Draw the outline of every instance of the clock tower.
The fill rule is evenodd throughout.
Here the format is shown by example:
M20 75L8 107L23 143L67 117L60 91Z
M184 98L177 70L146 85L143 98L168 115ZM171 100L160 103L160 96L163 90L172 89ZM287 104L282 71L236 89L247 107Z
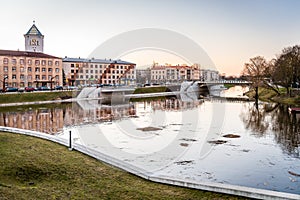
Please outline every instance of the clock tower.
M25 41L25 51L34 52L43 52L44 42L44 37L38 29L35 24L35 21L33 21L33 25L32 26L28 31L25 35L24 33Z

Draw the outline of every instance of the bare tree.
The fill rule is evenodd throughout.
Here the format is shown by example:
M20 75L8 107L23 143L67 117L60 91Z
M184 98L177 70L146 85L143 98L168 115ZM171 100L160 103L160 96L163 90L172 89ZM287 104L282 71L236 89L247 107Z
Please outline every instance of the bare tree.
M247 78L251 83L252 81L252 86L255 90L255 98L257 102L258 100L258 87L264 84L265 79L268 67L269 66L265 58L261 56L257 56L253 58L250 58L250 62L249 63L245 63L243 71L243 76L247 77Z
M299 83L300 79L300 45L295 45L297 46L289 47L283 49L282 53L276 60L274 67L274 72L273 77L275 82L281 85L286 88L288 94L290 93L289 88L292 84Z

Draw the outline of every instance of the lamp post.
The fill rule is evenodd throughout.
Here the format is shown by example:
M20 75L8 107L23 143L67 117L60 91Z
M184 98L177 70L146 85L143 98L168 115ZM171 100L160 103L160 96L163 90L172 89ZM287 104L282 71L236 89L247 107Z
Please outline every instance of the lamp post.
M51 78L50 81L50 89L53 90L52 86L53 82L52 80L56 77L55 76Z
M5 92L6 86L5 88L6 82L5 84L6 80L7 78L8 80L8 76L5 76L3 79L3 90L1 91Z

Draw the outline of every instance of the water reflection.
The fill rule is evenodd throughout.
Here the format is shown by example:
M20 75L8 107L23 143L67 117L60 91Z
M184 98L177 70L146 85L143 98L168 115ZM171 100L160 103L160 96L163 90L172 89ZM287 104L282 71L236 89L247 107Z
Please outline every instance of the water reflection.
M262 103L257 106L250 104L245 104L241 116L242 120L245 124L245 128L251 131L255 136L259 137L263 137L269 134L273 134L276 141L281 147L284 152L289 154L295 157L299 157L300 155L300 115L293 113L293 114L288 111L288 106L274 103Z
M55 134L63 130L64 125L64 121L65 113L66 108L60 108L62 107L53 108L41 107L36 109L28 108L21 109L21 108L10 111L4 112L0 112L0 126L2 126L18 128L43 132L50 134Z

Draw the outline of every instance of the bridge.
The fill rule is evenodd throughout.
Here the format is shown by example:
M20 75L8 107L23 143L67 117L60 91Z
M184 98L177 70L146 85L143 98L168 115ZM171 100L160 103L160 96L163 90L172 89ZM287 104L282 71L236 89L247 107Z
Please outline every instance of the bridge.
M220 80L206 81L202 81L196 80L198 81L194 81L201 84L242 84L240 85L245 84L251 84L253 83L249 81L239 80Z

